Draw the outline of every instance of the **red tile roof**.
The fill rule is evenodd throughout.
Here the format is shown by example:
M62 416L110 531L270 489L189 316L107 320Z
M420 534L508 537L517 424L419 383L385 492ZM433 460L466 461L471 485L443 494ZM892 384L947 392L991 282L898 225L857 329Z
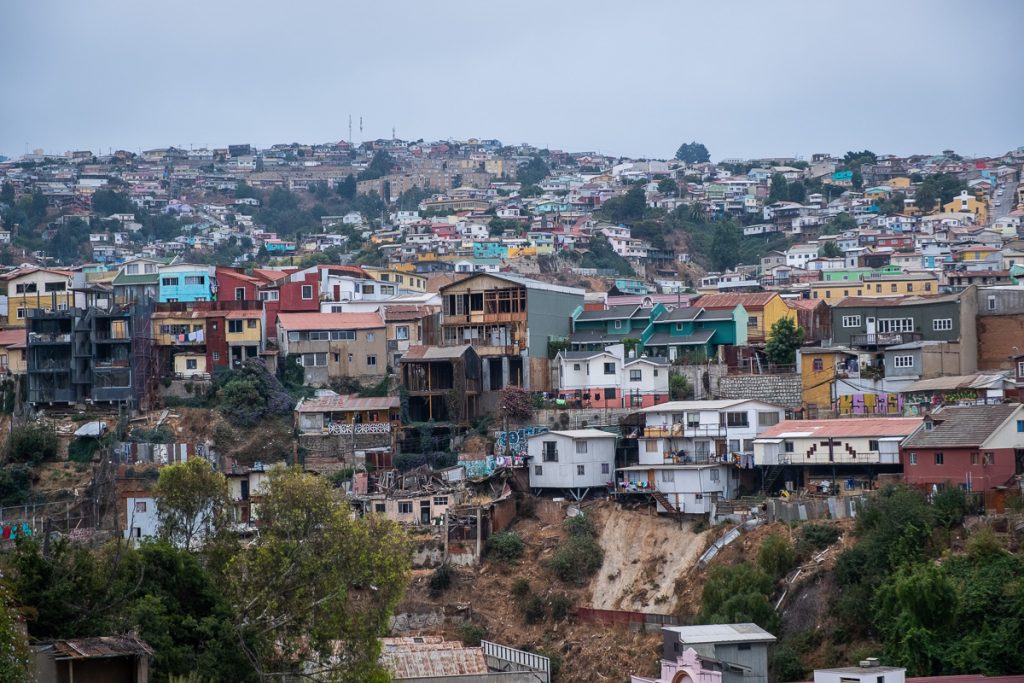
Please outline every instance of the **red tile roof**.
M384 327L384 322L379 313L375 312L369 313L321 313L280 313L278 317L278 326L290 331L315 330L338 330L371 329Z
M786 420L760 433L757 438L778 438L787 434L805 433L812 437L866 437L909 436L921 423L921 417L913 418L865 418L814 420Z

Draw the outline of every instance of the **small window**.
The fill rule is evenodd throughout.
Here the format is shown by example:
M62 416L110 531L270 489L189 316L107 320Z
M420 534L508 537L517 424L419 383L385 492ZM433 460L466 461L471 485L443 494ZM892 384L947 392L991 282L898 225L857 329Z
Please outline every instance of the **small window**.
M758 412L758 427L768 427L776 425L780 420L779 413L774 411L765 411L761 412Z
M245 287L236 287L235 290L235 300L241 301L245 300Z
M911 452L909 455L909 464L912 465L917 465L918 459L918 457L916 452Z
M575 450L577 454L584 454L588 453L588 442L584 440L579 440L575 442Z
M609 463L602 463L601 466L601 474L605 475L610 474L610 467Z
M658 452L658 441L654 439L645 440L645 452Z
M980 453L977 451L972 451L970 454L970 465L974 466L978 465L980 461Z
M543 462L558 462L557 446L557 442L553 441L546 441L542 443L543 453Z
M366 335L366 340L367 342L371 342L375 341L375 333L369 331Z
M577 476L584 476L585 474L585 466L583 465L577 465Z
M374 504L374 511L377 513L385 513L386 509L385 503L378 502Z
M245 322L247 322L247 328L252 329L256 329L257 327L257 322L259 322L255 319L249 319Z
M674 470L661 470L661 482L674 482Z
M312 285L303 285L301 288L301 298L304 300L313 300L313 289Z
M1024 433L1024 420L1017 420L1016 423L1016 431L1019 433Z
M752 648L750 643L739 643L737 646L737 650L740 651L748 651Z
M986 466L990 466L995 464L995 451L985 451L983 455L982 461L982 465Z
M205 276L184 276L184 285L205 285Z
M400 501L398 504L398 510L399 514L411 514L413 511L413 503L410 501Z
M987 310L991 311L996 310L996 297L991 295L987 297Z
M842 326L845 328L857 328L861 327L861 316L857 315L850 316L842 316Z
M433 505L444 506L448 505L448 496L434 496L433 499Z
M899 368L914 368L914 359L913 355L898 355L894 357L894 367Z
M186 369L191 370L196 370L198 366L197 359L191 358L186 360Z
M880 450L879 445L879 440L869 440L869 446L868 450L871 451L876 452Z
M617 329L621 329L622 325L622 321L620 320L615 320L614 323L614 328Z
M935 465L944 465L944 454L941 452L936 452L934 455L934 459Z
M605 375L612 375L616 374L615 362L608 362L603 364L604 372Z
M617 396L617 390L614 388L605 388L605 400L614 400Z
M812 365L814 371L818 372L823 370L823 358L814 358Z
M372 367L377 367L377 355L367 355L367 366Z
M243 332L243 320L228 320L228 333L239 333Z
M220 353L218 352L213 352L212 355L212 360L215 361L219 361L220 359Z
M791 441L784 441L784 452L789 453L794 453L794 443Z
M573 371L580 371L581 367L582 366L578 363L574 363L576 364L573 364Z
M409 326L397 326L396 329L396 340L409 340Z
M748 327L757 327L758 323L758 318L755 316L750 316L748 319Z
M711 469L709 473L709 477L711 482L720 482L720 470L716 468L715 469Z
M642 370L638 369L631 369L629 378L631 382L640 382L642 379Z
M946 318L942 319L933 319L933 331L949 331L953 329L953 323L951 318Z
M535 465L534 468L534 475L537 476L542 476L543 472L543 468L542 465Z
M134 505L134 513L143 513L147 512L147 501L136 501Z

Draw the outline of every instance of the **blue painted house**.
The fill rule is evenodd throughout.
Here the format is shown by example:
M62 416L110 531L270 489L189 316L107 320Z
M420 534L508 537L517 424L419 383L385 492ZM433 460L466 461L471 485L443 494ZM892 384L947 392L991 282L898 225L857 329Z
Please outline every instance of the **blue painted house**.
M158 301L162 303L171 302L186 302L211 301L216 298L216 290L215 267L206 265L178 263L173 265L161 266L159 270L159 278Z
M508 248L504 243L497 241L477 241L473 243L473 257L477 259L504 259L508 257Z
M708 310L698 306L674 308L653 319L641 338L642 348L648 356L672 359L684 358L697 362L716 357L720 347L727 345L747 345L748 315L744 307L738 304L734 309Z

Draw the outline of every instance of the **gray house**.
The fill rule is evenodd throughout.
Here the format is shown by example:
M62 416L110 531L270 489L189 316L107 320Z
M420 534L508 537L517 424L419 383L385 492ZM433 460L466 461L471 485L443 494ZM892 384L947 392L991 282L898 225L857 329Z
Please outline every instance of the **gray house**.
M972 286L959 293L932 297L913 296L901 297L847 297L835 304L831 311L833 344L883 354L888 348L919 342L944 342L948 343L947 352L959 356L958 367L946 369L949 374L969 374L977 370L977 334L975 323L977 312L976 288Z
M776 637L753 623L665 627L663 631L663 660L675 661L688 647L694 649L705 661L714 660L721 666L722 683L768 683L768 647L776 641Z

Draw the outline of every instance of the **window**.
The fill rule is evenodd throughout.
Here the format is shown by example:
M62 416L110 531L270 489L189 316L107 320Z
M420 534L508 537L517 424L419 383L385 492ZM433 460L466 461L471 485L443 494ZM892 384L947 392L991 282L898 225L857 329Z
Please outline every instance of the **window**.
M258 293L258 297L260 301L279 301L279 292L275 290L271 290L269 291L262 291Z
M398 504L398 510L399 514L412 514L413 510L413 503L410 501L400 501Z
M739 412L726 412L724 415L724 424L729 427L749 427L748 414L745 410Z
M409 340L409 326L397 326L396 329L396 340Z
M949 331L953 329L952 318L946 318L942 319L933 319L933 331Z
M444 506L448 505L448 496L434 496L433 499L433 505Z
M578 454L586 454L588 451L588 442L584 440L580 440L575 442L575 452Z
M19 319L24 319L25 315L26 309L20 307L16 309L16 318Z
M638 369L631 369L629 378L631 382L640 382L642 379L642 370Z
M204 285L206 280L205 276L184 276L184 285Z
M601 466L601 474L605 475L610 474L610 467L609 463L602 463Z
M784 441L784 453L794 453L794 443L791 441Z
M243 330L243 320L228 320L228 333L241 333Z
M369 342L373 342L375 339L375 333L369 331L366 335L366 341Z
M247 325L246 325L248 329L256 329L257 327L257 320L255 319L249 319L246 321Z
M720 470L716 468L709 471L709 477L711 482L720 482Z
M914 357L911 355L898 355L894 357L894 367L899 368L910 368L914 367Z
M245 287L236 287L235 290L235 300L241 301L245 299Z
M934 455L934 459L935 465L944 465L944 454L941 452L936 452Z
M990 466L995 464L995 451L987 451L983 453L982 464L985 466Z
M215 361L219 361L220 359L220 353L218 352L213 352L212 355L212 360Z
M543 462L558 462L557 447L557 442L553 441L545 441L542 443L543 453Z
M755 316L750 316L748 319L748 327L757 327L758 323L758 318Z
M191 370L196 370L198 366L197 359L191 358L186 359L186 369Z
M543 472L543 468L542 465L535 465L534 468L534 475L537 476L542 476Z
M573 371L577 371L576 372L580 371L581 367L582 366L578 363L574 363L573 366Z
M970 454L970 464L973 466L979 464L980 457L980 453L977 451L972 451Z
M306 353L302 355L302 365L306 367L326 367L327 363L327 353Z
M136 501L134 505L134 513L145 513L147 510L147 502L143 501Z
M651 439L645 441L645 452L658 452L658 444L657 440Z
M375 503L374 506L374 511L377 513L385 513L386 509L386 507L385 503Z
M1024 420L1017 420L1016 423L1016 431L1019 433L1024 433Z
M161 279L161 286L168 287L175 287L179 285L179 278L175 277L166 277Z
M891 293L895 293L898 291L898 287L897 283L891 283L890 288Z
M871 451L876 452L880 450L879 445L879 440L869 440L868 445L868 450Z
M918 460L917 459L917 453L912 451L909 455L909 464L912 465L916 465Z
M685 421L687 429L695 429L699 427L700 421L700 416L699 412L686 412L685 415Z
M313 289L312 285L303 285L301 288L301 298L304 300L313 300Z
M606 400L613 400L617 397L617 392L615 388L606 388L604 391Z
M307 333L306 338L309 341L327 341L331 334L327 331L311 331Z
M912 318L900 318L890 319L880 318L878 321L878 332L883 333L914 332L914 322Z
M583 465L577 465L577 476L584 476L585 474L585 466Z
M367 366L372 367L376 367L377 363L377 355L368 355L366 360Z
M16 284L16 293L21 294L29 293L33 293L37 292L37 285L34 283Z
M661 482L674 482L674 470L661 470Z
M66 282L49 282L44 284L44 292L59 292L66 291Z
M991 295L987 297L987 310L991 311L996 310L996 297Z
M741 447L741 440L737 439L730 439L728 442L728 449L730 453L740 452Z
M617 329L621 329L622 325L622 321L620 320L615 320L614 323L614 328Z
M850 316L842 316L842 326L845 328L857 328L861 327L861 315L852 315Z
M930 282L926 282L924 286L924 290L927 292L931 292L932 290L932 283Z
M823 371L823 358L814 358L812 365L813 370L817 372L819 371Z
M758 412L758 427L769 427L778 424L780 419L778 413L773 411L767 411L763 412Z
M352 330L335 330L330 332L330 339L333 341L351 341L356 339L356 333Z
M616 373L615 364L614 362L607 362L603 364L603 366L605 375L613 375Z
M659 376L659 372L658 369L654 369L653 371L653 375L654 377L658 377Z
M739 651L747 651L751 649L751 644L749 643L740 643L737 647L738 652Z

